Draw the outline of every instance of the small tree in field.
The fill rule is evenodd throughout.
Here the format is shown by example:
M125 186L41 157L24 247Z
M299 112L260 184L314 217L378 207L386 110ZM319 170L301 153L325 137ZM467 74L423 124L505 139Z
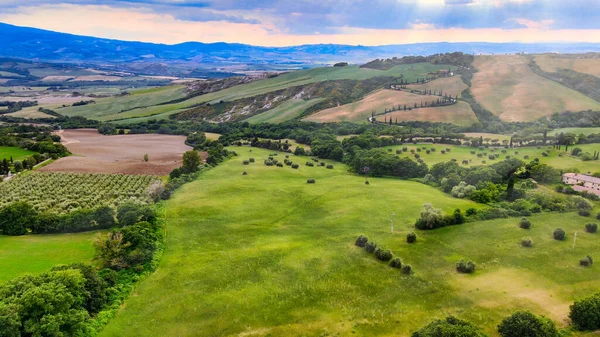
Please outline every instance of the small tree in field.
M560 336L553 321L543 316L538 316L528 311L518 311L503 320L498 327L498 331L502 337L558 337Z
M149 157L148 154L144 154L144 157L143 158L145 162L148 162L149 161Z
M406 239L407 243L415 243L417 240L417 235L414 233L408 233Z
M198 170L198 166L200 165L201 161L200 157L197 151L192 150L184 153L183 158L183 168L185 172L194 172Z
M566 233L563 229L559 228L558 228L554 231L553 235L555 240L563 241L566 240Z

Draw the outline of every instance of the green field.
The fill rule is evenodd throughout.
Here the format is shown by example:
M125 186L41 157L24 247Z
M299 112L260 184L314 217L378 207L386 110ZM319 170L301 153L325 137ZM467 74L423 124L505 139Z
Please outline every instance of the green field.
M12 147L0 146L0 161L4 159L8 159L12 156L13 160L21 160L30 156L31 156L37 152L22 149L17 147Z
M395 76L404 75L405 80L412 81L419 77L425 77L429 72L452 67L445 65L435 65L428 63L417 63L419 64L400 65L384 71L353 66L341 67L324 67L290 72L276 77L235 86L216 92L194 97L178 103L160 105L156 104L178 98L182 96L165 89L164 96L153 93L112 98L98 100L96 104L87 106L61 109L60 113L71 116L85 116L89 118L104 120L111 120L127 118L148 117L166 118L182 109L206 102L215 103L222 101L230 101L262 94L294 86L298 86L321 81L346 79L363 80L378 76ZM147 98L142 100L136 100L135 96ZM125 109L130 111L120 112Z
M287 101L275 108L254 116L246 120L248 123L279 123L298 117L308 108L324 100L323 98L317 98L308 100L298 99L291 99Z
M0 283L4 282L16 277L29 273L34 274L49 271L52 266L59 264L67 264L81 262L90 262L94 256L94 248L92 244L93 239L97 232L84 232L86 233L43 235L32 235L8 237L9 236L0 236Z
M553 136L557 135L561 133L571 133L577 135L583 134L586 135L592 134L596 134L600 133L600 127L580 128L576 127L573 127L569 128L561 128L552 130L547 133L549 136Z
M336 163L334 170L305 166L306 157L290 157L301 165L299 169L268 167L261 163L271 151L234 147L240 156L202 174L198 180L183 187L167 203L167 248L157 271L141 283L118 315L103 331L102 336L298 336L299 331L305 336L404 336L433 319L452 314L470 320L494 336L497 324L505 316L523 307L551 317L562 327L573 299L594 293L600 285L595 268L584 269L578 266L579 259L587 254L597 254L600 234L584 234L583 227L588 220L573 214L545 214L532 217L532 230L519 229L516 218L466 224L427 232L419 231L417 245L405 244L405 235L410 231L423 203L429 202L447 211L479 206L468 201L452 198L433 188L414 182L391 179L371 179L371 185L364 185L364 178L349 174L343 165ZM414 276L405 277L353 244L357 234L365 234L415 268ZM552 239L552 231L560 225L570 234L580 231L576 249L571 249L571 241L557 242ZM474 260L479 270L470 276L456 274L454 264L462 258ZM522 248L518 245L523 237L533 238L534 248ZM390 234L390 212L395 212L395 234ZM257 162L244 167L241 161L253 156ZM316 178L316 185L306 184L306 178Z
M465 146L461 146L442 144L423 143L416 145L410 144L387 147L392 149L394 155L396 150L400 150L404 147L408 148L408 152L403 152L401 156L409 157L415 159L409 150L424 147L428 149L434 148L437 150L429 154L423 149L418 153L428 166L441 162L445 162L456 159L460 165L463 160L472 160L468 166L482 165L484 160L486 165L493 164L499 162L509 155L527 162L537 158L543 163L550 165L557 169L568 171L572 169L578 169L581 173L590 172L600 172L600 161L583 161L576 157L571 156L563 150L560 151L547 146L540 149L536 147L524 147L520 148L506 149L506 153L501 153L502 149L497 149L495 153L489 149L482 150ZM587 144L570 147L580 147L583 151L592 153L600 150L600 144ZM489 160L488 154L499 153L500 157L494 160ZM550 149L550 154L546 157L542 156L542 152ZM446 148L450 148L451 152L444 154L440 152ZM480 158L476 156L479 153L488 153ZM529 155L529 160L523 157ZM475 150L475 154L470 153Z

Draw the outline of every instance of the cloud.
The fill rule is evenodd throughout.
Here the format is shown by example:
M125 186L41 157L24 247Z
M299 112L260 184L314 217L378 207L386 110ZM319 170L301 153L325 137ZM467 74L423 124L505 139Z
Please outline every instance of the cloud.
M515 18L517 19L513 19L509 20L515 22L521 26L526 28L537 29L549 29L554 24L554 20L550 19L543 20L539 21L534 21L522 18Z

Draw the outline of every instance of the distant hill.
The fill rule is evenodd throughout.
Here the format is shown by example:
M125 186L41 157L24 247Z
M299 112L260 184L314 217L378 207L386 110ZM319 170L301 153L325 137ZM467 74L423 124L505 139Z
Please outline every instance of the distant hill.
M314 64L329 64L337 62L363 63L374 59L415 55L427 55L457 51L473 54L498 54L522 52L529 53L542 53L547 52L570 53L600 52L600 44L578 43L551 44L485 43L429 43L377 46L356 46L329 44L307 45L284 47L264 47L230 43L212 43L190 42L171 45L123 41L61 33L0 23L0 56L46 61L77 62L94 62L103 64L128 63L158 63L162 62L181 65L209 64L219 68L234 65L251 65L255 68L298 67Z

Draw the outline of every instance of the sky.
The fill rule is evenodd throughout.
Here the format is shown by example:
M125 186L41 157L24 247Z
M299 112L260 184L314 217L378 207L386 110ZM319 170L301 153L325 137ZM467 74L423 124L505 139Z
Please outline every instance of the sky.
M425 42L600 42L600 0L340 0L96 0L0 0L0 22L75 34L125 40L172 44L190 41L209 42L232 42L268 46L283 46L322 43L361 45L403 44Z

